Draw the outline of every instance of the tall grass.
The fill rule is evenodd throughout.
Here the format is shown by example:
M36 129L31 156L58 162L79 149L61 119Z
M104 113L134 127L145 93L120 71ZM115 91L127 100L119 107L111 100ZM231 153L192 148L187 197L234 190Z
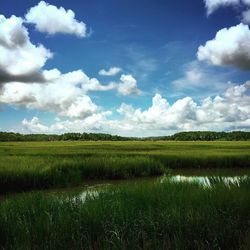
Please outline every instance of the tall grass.
M148 176L159 175L168 169L189 168L229 168L250 167L250 142L173 142L169 141L155 142L140 142L136 141L124 142L100 142L18 142L0 143L0 192L21 190L39 188L45 188L55 186L64 186L76 184L87 179L117 179L130 178L142 176Z
M111 156L105 157L97 156L99 157L92 157L82 158L81 160L72 158L70 159L51 159L44 161L41 157L34 162L31 161L25 157L17 158L13 161L10 160L5 168L0 168L0 192L13 191L19 191L33 189L39 189L57 186L66 186L78 184L85 180L94 179L125 179L137 177L154 176L163 174L166 170L161 162L146 156L124 157Z
M231 184L215 183L210 189L194 183L173 183L167 180L163 183L146 183L134 185L114 187L108 187L99 192L99 196L87 196L85 203L80 199L73 199L35 193L17 198L10 198L0 206L0 242L2 249L186 249L249 249L250 245L250 213L250 184L249 180L243 180L240 186Z

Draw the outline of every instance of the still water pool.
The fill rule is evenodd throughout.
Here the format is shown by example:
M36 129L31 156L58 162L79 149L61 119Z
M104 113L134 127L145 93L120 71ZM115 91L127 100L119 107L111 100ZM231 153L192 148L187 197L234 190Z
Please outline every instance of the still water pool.
M143 182L162 182L167 179L173 182L194 182L204 186L205 187L211 187L214 183L219 181L228 184L233 184L240 185L241 180L245 179L250 178L250 169L243 168L241 169L192 169L184 169L172 170L171 174L168 176L141 178L125 180L93 181L89 181L78 187L64 188L45 191L47 193L54 194L57 196L64 196L72 198L79 198L84 201L88 195L94 196L94 197L98 196L98 192L109 186L134 185L139 184Z

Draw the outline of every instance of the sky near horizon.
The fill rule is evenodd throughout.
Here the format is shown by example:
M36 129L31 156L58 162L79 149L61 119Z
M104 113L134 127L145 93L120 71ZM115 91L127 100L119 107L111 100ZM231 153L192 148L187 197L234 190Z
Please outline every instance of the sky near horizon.
M207 130L226 131L239 130L250 131L250 125L250 0L143 0L139 1L129 0L88 0L79 1L53 0L47 1L21 0L1 1L0 12L0 131L11 131L23 133L50 133L83 132L106 133L128 136L151 136L166 135L181 131Z

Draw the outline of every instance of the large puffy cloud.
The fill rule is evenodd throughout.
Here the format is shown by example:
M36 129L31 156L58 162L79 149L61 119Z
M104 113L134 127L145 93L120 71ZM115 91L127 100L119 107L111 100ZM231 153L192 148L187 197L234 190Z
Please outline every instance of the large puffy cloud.
M42 82L44 81L43 77L40 72L41 67L43 67L47 60L52 57L52 53L47 49L41 45L36 46L30 42L29 35L27 29L23 25L23 19L12 15L10 18L6 18L2 15L0 15L0 84L2 83L14 81L30 82L37 81Z
M3 103L16 106L23 106L29 109L35 109L43 111L50 111L58 113L59 115L71 117L86 117L96 112L98 108L86 94L86 92L89 88L93 89L94 87L99 88L100 84L94 79L89 78L85 73L80 70L62 74L56 69L42 72L47 83L45 84L34 83L29 85L24 83L16 82L8 83L3 86L0 96L0 102Z
M250 70L250 31L248 25L240 24L229 28L225 28L217 32L216 36L213 40L207 41L205 45L198 48L197 56L199 60L208 62L212 64L221 66L226 65L237 67L244 70Z
M116 75L120 72L121 72L122 69L118 67L112 67L107 70L103 69L102 68L99 72L98 71L99 75L106 76L112 76Z
M221 7L225 6L236 5L240 4L240 0L204 0L207 11L208 16L209 15L211 14L216 10ZM249 0L244 0L247 1Z
M29 109L34 109L47 112L49 111L54 112L62 116L74 118L84 118L90 116L98 111L99 109L92 101L90 97L87 95L88 91L105 91L115 89L124 95L135 93L139 91L136 86L136 80L130 75L122 75L121 79L121 83L111 83L107 85L103 85L95 78L90 78L81 70L74 71L63 74L58 69L54 69L50 70L44 70L42 74L47 84L34 83L32 84L27 84L20 82L16 82L6 83L2 88L0 95L0 103L16 106L20 106Z
M160 94L156 94L152 100L152 106L147 109L148 110L143 111L140 109L135 109L131 106L123 103L118 110L118 112L125 116L127 122L132 121L136 126L140 127L144 130L154 130L161 129L165 130L170 129L184 129L188 125L192 123L196 118L196 112L197 104L190 97L186 97L182 99L177 100L173 105L170 105L167 100L163 98Z
M233 86L227 89L227 90L223 96L217 96L213 99L209 97L203 100L202 104L197 111L197 121L202 124L216 124L220 124L225 127L236 127L241 125L239 124L244 124L244 125L248 124L247 127L250 128L250 97L247 93L250 86L249 82L246 82L245 84L237 86Z
M0 98L0 102L14 106L19 106L24 107L28 109L34 109L49 112L54 112L62 116L75 117L86 117L97 111L97 107L92 101L89 96L83 93L79 87L73 86L69 83L64 83L61 87L56 83L47 84L43 86L40 84L35 84L29 85L16 82L18 83L13 83L4 85Z
M36 29L41 32L45 32L49 34L63 33L70 34L74 34L80 37L87 37L86 27L85 23L77 21L75 18L75 13L71 10L66 10L62 7L58 8L43 1L42 0L39 4L31 8L25 16L26 22L30 23L35 24Z
M45 31L48 28L47 32L52 33L58 32L73 33L79 36L86 36L86 28L84 23L77 22L74 18L74 13L70 10L67 11L62 8L57 9L54 5L49 5L42 1L36 6L30 9L30 10L26 16L26 21L19 17L12 15L9 19L0 14L0 85L11 82L34 83L42 83L46 82L43 71L43 67L48 59L54 55L41 44L35 45L30 40L28 31L24 24L26 22L38 21L36 22L37 29Z
M82 119L59 121L49 126L45 125L34 117L31 121L24 120L23 125L27 132L38 132L42 130L48 133L79 132L103 132L131 136L137 136L164 135L178 131L187 130L216 130L220 127L220 130L250 129L250 98L249 94L250 86L250 82L240 85L233 85L228 88L224 94L212 98L208 97L204 99L199 103L195 102L192 98L186 97L178 100L171 105L168 101L159 94L155 95L152 100L152 104L148 109L144 110L139 108L135 108L131 105L122 103L117 111L121 114L121 119L107 119L111 112L98 112L88 117Z

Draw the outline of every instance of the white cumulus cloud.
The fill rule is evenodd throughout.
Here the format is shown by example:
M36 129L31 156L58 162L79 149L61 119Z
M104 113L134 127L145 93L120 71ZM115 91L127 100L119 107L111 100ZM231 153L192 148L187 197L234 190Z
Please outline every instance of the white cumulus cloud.
M40 123L39 119L37 118L39 117L33 117L29 122L27 119L23 119L22 124L25 130L28 130L28 132L35 133L48 133L49 131L48 127Z
M61 121L59 120L57 121L53 124L49 126L44 124L36 117L34 117L30 120L24 119L22 122L23 131L25 132L32 133L56 133L77 132L94 132L103 131L107 125L107 117L113 114L109 111L104 111L106 112L101 112L93 114L92 115L82 119L66 120Z
M204 0L204 1L208 16L212 14L213 12L222 7L234 6L238 6L236 10L241 12L242 20L240 20L244 23L248 23L250 22L249 17L249 10L244 10L249 7L250 3L250 0Z
M225 28L218 31L214 39L207 41L205 45L198 48L197 56L199 60L208 62L214 65L220 65L218 66L228 65L236 67L245 70L250 70L250 31L248 25L240 24L229 28Z
M23 25L23 19L14 15L7 19L4 15L0 15L0 83L15 81L31 82L34 81L43 81L41 74L39 72L44 65L48 59L52 57L52 53L42 45L35 45L31 43L27 29Z
M240 4L240 0L204 0L207 11L207 15L210 15L211 14L216 10L221 7L223 7L233 5L238 5ZM246 0L244 1L248 1L250 0Z
M47 80L47 84L32 83L34 84L28 84L17 82L8 83L3 86L0 96L0 103L16 106L22 106L30 109L34 109L49 112L49 111L54 112L62 116L75 117L86 117L96 112L98 108L86 94L86 91L81 86L85 86L92 81L85 73L80 70L62 74L56 69L52 69L54 70L44 72L45 79Z
M121 114L121 119L115 119L109 118L111 111L100 111L83 118L78 118L71 120L59 120L49 126L44 124L35 118L29 121L23 120L23 127L29 132L34 132L38 133L42 131L49 133L78 132L103 132L131 136L136 136L165 135L179 131L188 130L219 130L229 130L250 129L250 98L249 94L250 86L250 82L239 85L231 85L223 94L213 97L207 97L196 103L191 97L186 97L176 100L174 103L170 104L167 99L158 94L153 97L151 106L144 110L140 108L134 108L131 104L122 103L116 111Z
M120 83L119 83L115 86L117 86L118 93L125 96L128 95L134 94L138 95L142 92L138 89L137 84L137 80L131 75L125 75L123 74L120 78Z
M157 131L162 134L166 134L170 131L195 130L216 130L220 127L220 130L227 129L239 129L243 127L247 127L250 128L250 96L247 94L250 89L250 83L246 82L245 84L239 85L233 85L228 88L224 94L217 96L213 98L209 97L205 98L199 103L195 102L192 98L188 97L182 98L170 105L168 101L159 94L155 95L152 100L152 106L145 110L137 109L133 108L133 106L123 103L117 111L125 118L121 122L124 126L125 129L130 129L130 134L134 131L149 134L153 134Z
M90 116L95 113L100 109L91 99L87 94L90 91L105 91L114 89L123 95L127 95L139 92L136 85L136 80L130 75L122 75L120 83L111 83L107 85L103 85L95 78L88 77L83 71L79 70L74 71L63 74L57 69L43 71L42 74L46 82L46 84L37 83L29 84L18 82L5 83L0 92L0 103L15 106L24 107L28 109L38 110L48 112L53 112L59 115L74 118L82 118Z
M71 10L66 10L62 7L59 8L53 5L48 4L44 1L41 1L35 6L31 8L25 16L26 22L30 23L35 24L36 29L41 32L45 32L52 35L58 33L73 34L79 37L87 37L86 26L85 22L80 22L75 19L75 13Z

